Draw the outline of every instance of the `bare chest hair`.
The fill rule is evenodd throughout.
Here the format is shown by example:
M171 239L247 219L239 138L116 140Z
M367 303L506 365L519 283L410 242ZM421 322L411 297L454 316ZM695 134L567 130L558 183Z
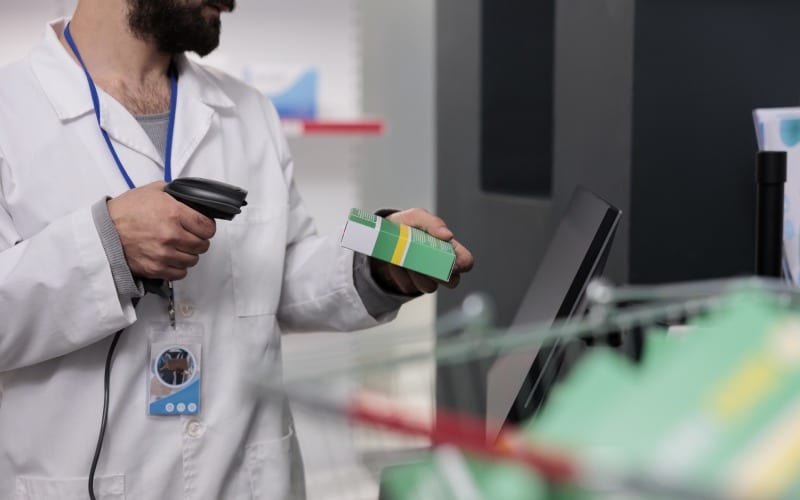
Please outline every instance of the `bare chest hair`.
M98 82L99 86L118 101L133 115L151 115L169 112L171 95L169 82L166 78L158 81L147 82L134 86L121 81Z

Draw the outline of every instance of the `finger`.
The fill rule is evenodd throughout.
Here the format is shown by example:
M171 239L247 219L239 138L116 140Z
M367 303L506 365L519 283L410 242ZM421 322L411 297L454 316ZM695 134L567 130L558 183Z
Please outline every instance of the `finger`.
M187 253L176 250L169 252L160 259L161 263L168 267L183 269L194 267L199 261L199 256L195 254Z
M460 274L454 271L451 276L450 281L445 281L434 278L425 277L432 280L437 286L443 286L452 289L457 287L460 282ZM411 271L407 271L408 273L412 273Z
M414 283L411 279L408 272L401 268L391 265L388 271L390 279L401 293L405 295L415 295L419 293Z
M449 289L454 289L459 285L461 278L460 274L456 274L454 273L451 277L450 281L446 282L442 282L441 285Z
M184 209L181 214L180 219L182 227L199 238L208 240L214 236L216 231L216 224L214 220L188 207L184 206Z
M141 263L137 264L135 271L135 275L139 277L151 279L156 279L172 281L183 279L188 273L187 266L180 266L174 267L167 264L162 260L148 260Z
M163 272L163 276L159 277L168 281L178 281L184 279L188 274L188 269L184 268L167 267Z
M199 255L206 253L210 247L210 241L207 239L202 239L187 231L184 231L179 240L174 243L174 248L179 251L190 254Z
M447 241L453 238L453 234L442 219L434 215L423 209L415 208L395 213L390 216L390 220L418 228L435 237Z
M467 248L460 244L457 240L453 239L451 242L453 245L456 256L454 271L460 273L469 272L474 267L474 258L471 252Z
M430 278L415 272L409 272L408 274L412 282L418 291L424 293L428 294L433 293L437 290L438 286L437 282Z

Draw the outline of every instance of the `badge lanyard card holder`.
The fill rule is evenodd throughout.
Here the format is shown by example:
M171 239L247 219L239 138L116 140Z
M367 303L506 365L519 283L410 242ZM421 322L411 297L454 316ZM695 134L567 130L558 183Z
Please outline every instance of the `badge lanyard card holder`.
M203 330L201 325L197 323L180 322L173 327L167 323L153 323L148 327L149 349L149 372L147 378L147 413L152 416L195 415L200 412L200 384L202 376L202 360Z

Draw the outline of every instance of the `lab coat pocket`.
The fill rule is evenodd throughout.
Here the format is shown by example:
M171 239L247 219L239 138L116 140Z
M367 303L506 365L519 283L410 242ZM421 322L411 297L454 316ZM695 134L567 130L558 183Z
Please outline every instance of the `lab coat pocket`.
M16 477L16 490L14 500L82 500L88 497L88 478L79 478L61 479L26 477ZM114 475L112 476L95 477L94 488L97 500L125 500L125 479L123 475Z
M231 251L234 298L237 315L243 317L276 313L281 290L286 240L287 216L287 206L267 207L248 206L229 224L230 246Z
M290 458L291 440L294 432L291 428L289 433L279 439L252 443L245 448L245 464L249 477L252 496L253 500L279 500L288 499L290 494Z

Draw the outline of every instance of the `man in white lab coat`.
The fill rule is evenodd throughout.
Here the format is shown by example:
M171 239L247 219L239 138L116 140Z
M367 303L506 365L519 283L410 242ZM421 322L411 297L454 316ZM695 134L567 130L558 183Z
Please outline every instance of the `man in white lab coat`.
M253 361L279 369L282 330L353 330L390 320L402 303L417 294L433 292L440 283L339 249L336 239L319 237L294 187L292 162L274 107L254 90L227 76L186 60L184 50L207 54L218 44L221 11L233 10L233 0L80 0L70 24L63 20L49 24L43 41L25 59L0 71L0 499L47 499L86 498L87 478L98 435L103 398L104 365L114 333L124 329L114 354L107 430L93 485L97 499L278 499L303 495L296 479L297 449L284 401L256 398L244 388L252 375L245 367ZM148 414L146 401L153 367L147 361L155 343L167 340L191 351L203 376L198 411L166 416ZM248 189L248 205L234 221L217 224L163 193L163 180L188 176L215 179ZM165 297L143 293L141 278L172 280L176 325L190 325L191 341L182 340L170 326ZM390 216L447 240L454 236L440 219L417 209ZM457 262L451 288L472 265L470 253L456 242Z

